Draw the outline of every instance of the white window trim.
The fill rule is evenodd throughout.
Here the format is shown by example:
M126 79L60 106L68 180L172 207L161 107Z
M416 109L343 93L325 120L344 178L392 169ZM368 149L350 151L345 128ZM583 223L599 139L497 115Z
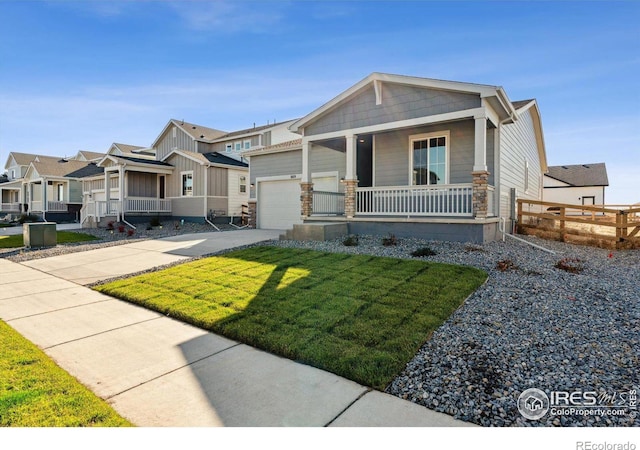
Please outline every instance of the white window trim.
M530 189L530 169L529 162L525 157L524 172L524 181L523 179L524 185L524 193L528 193Z
M180 174L181 185L180 186L180 193L181 193L180 197L193 197L194 195L194 182L193 171L181 171ZM192 184L191 189L191 195L186 195L185 193L184 178L185 175L191 175Z
M242 151L242 142L240 141L236 141L235 143L234 141L234 146L233 148L234 152L238 152Z
M233 144L231 143L226 143L225 146L225 152L227 153L231 153L233 150Z
M238 177L239 183L238 190L239 194L241 194L243 195L248 193L247 186L247 177L246 175L242 175ZM243 185L245 189L243 193L242 189L242 187ZM244 179L244 183L243 181Z
M242 150L247 150L251 148L251 141L250 139L248 140L244 140L242 144ZM247 145L248 143L248 147Z
M450 176L450 150L451 146L450 133L450 129L436 132L418 134L409 136L409 159L408 182L408 186L414 186L413 181L413 142L416 141L437 137L445 137L446 141L446 145L445 156L446 162L445 179L443 184L448 185Z

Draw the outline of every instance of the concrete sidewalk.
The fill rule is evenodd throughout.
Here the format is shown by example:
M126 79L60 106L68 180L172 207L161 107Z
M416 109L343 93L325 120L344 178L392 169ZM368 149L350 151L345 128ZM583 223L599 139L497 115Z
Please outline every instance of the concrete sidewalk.
M111 404L122 415L140 426L464 426L469 424L389 395L375 391L330 373L269 354L88 289L81 284L141 270L198 254L204 254L277 236L277 231L242 230L231 232L189 235L112 247L18 264L0 258L0 318L40 347L62 367ZM81 273L88 268L89 276Z

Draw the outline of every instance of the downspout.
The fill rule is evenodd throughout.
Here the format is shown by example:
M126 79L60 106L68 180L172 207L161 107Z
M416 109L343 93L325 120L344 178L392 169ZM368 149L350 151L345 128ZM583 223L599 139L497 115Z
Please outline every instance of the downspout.
M120 181L119 179L120 188L121 208L121 212L118 213L121 214L121 221L133 229L138 229L134 225L126 221L124 214L125 212L125 199L124 192L125 186L124 179L126 162L122 166L122 172L120 175Z
M43 176L42 179L43 193L42 198L42 213L43 221L46 222L46 218L47 200L47 182L46 180Z
M211 166L209 164L205 166L204 177L204 190L203 213L204 221L210 225L218 231L221 231L216 225L209 220L207 216L208 210L207 198L208 190L208 171Z

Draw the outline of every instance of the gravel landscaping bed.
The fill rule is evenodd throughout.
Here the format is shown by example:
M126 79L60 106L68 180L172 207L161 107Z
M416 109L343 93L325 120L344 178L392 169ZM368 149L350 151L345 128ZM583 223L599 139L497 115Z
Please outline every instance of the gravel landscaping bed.
M98 248L120 245L126 244L149 239L168 237L184 234L216 231L211 225L186 222L182 224L167 223L161 227L152 227L148 224L136 224L136 229L130 237L127 232L130 227L126 227L124 232L120 232L116 226L114 230L108 230L104 228L69 230L66 231L89 234L95 236L98 240L79 243L59 245L55 247L39 249L29 249L25 248L13 249L0 249L0 258L5 258L14 262L22 262L37 259L90 250ZM227 224L215 224L223 231L235 230L235 228Z
M538 388L547 393L554 391L594 391L600 394L628 394L633 388L640 393L640 288L638 273L640 266L640 250L613 251L525 237L529 241L556 251L554 255L516 241L497 242L481 245L399 238L396 245L382 246L382 236L358 236L358 246L344 246L341 239L325 242L271 241L276 246L306 248L323 251L407 258L417 249L427 247L436 254L419 258L428 261L474 266L486 270L490 277L425 343L401 373L385 390L389 393L463 420L487 426L639 426L640 422L633 414L618 416L546 415L538 420L527 420L517 410L517 398L527 388ZM174 225L146 230L146 225L140 225L133 236L103 229L77 230L95 235L101 240L88 243L63 245L43 250L0 250L0 256L16 262L178 234L215 231L210 225L185 223L177 230ZM558 263L572 272L557 268Z
M527 388L539 388L548 394L552 391L594 391L600 394L628 394L633 388L640 393L640 319L639 250L615 251L566 244L527 237L531 241L557 252L555 256L522 243L511 241L478 245L408 239L399 239L398 245L385 247L381 243L381 237L359 236L359 246L347 247L342 244L342 239L328 242L275 242L279 246L312 248L319 250L411 258L410 253L421 247L430 247L436 255L421 258L429 261L468 265L484 269L490 274L487 282L471 296L423 346L402 372L385 390L389 393L463 420L486 426L638 426L640 422L630 410L623 416L546 415L538 420L527 420L517 410L517 398ZM575 273L554 267L559 263Z

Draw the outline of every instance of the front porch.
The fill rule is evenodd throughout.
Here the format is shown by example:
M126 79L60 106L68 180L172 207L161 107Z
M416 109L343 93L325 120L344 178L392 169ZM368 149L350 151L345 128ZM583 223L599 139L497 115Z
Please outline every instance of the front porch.
M118 221L124 218L124 214L133 214L137 215L146 214L156 214L171 215L171 199L145 198L126 198L124 202L119 200L87 201L81 211L81 223L84 223L91 218L96 224L105 218L112 218Z
M475 214L473 197L474 187L473 183L427 186L409 186L357 187L353 201L355 205L355 212L354 217L366 217L431 218L474 218ZM311 213L308 219L319 216L346 216L345 205L345 192L316 191L312 191ZM495 187L485 184L486 206L486 217L495 217Z

